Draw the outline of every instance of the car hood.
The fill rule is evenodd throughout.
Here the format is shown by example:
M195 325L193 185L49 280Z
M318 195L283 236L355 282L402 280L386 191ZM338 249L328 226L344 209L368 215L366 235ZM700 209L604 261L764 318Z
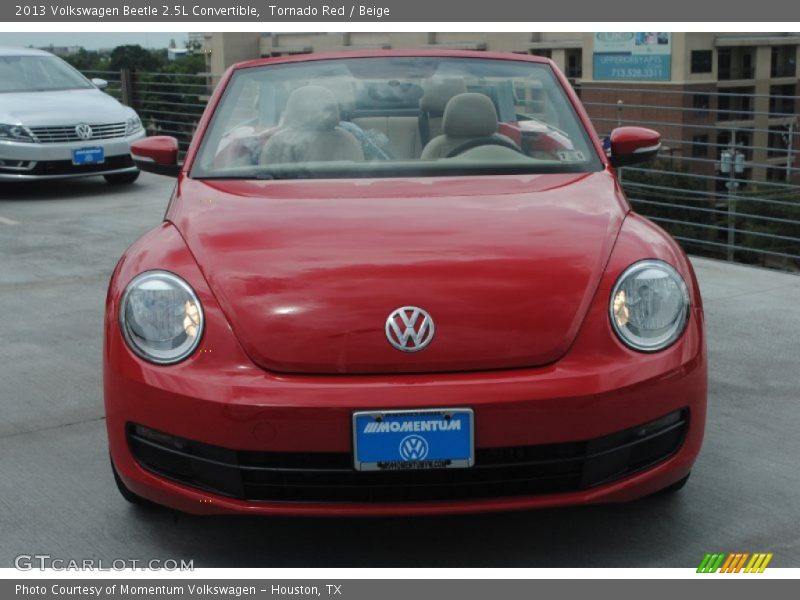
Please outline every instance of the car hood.
M568 350L578 331L603 272L627 206L611 173L346 181L278 181L182 180L168 216L183 236L245 351L261 367L275 372L321 374L420 373L530 367L554 362ZM435 324L434 339L420 352L400 352L387 341L386 322L392 310L411 305L427 310Z
M99 124L125 121L131 115L131 110L120 104L116 99L97 89L86 89L14 93L0 93L0 122L33 126L76 125L80 123Z

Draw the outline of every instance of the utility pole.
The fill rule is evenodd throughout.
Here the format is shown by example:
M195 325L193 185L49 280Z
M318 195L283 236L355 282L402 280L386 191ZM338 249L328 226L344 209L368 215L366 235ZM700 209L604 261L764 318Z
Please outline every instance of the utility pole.
M740 185L735 176L744 172L744 161L745 155L738 151L738 147L736 141L736 129L732 126L729 148L721 153L720 168L720 173L729 175L726 185L728 191L727 206L727 250L726 254L727 260L732 262L735 257L735 248L736 200L736 192Z

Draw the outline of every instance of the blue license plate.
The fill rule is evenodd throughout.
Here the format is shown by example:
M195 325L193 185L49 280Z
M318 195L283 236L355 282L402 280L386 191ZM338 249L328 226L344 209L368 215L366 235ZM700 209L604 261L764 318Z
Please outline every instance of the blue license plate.
M474 415L472 410L467 408L411 411L380 411L358 412L353 415L354 467L360 471L457 468L471 467L474 463Z
M72 163L75 165L81 165L98 164L103 163L105 159L104 154L104 149L101 147L89 147L72 150Z

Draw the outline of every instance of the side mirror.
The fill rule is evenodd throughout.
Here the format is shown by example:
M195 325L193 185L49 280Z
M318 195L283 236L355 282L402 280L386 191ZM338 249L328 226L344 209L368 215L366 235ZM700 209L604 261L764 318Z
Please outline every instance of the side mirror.
M104 90L108 87L108 83L109 82L104 79L100 78L92 78L91 83L100 90Z
M166 176L177 177L182 167L178 162L178 156L179 148L177 139L170 136L153 136L141 139L131 144L131 154L134 162L140 170Z
M656 131L641 127L625 126L614 129L610 136L610 159L612 166L617 167L632 165L645 161L655 156L661 148L661 135Z

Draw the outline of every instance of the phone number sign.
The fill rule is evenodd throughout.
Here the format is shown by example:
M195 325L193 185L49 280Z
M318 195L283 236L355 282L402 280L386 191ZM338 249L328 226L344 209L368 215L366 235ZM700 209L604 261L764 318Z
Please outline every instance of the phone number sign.
M608 53L594 53L593 60L593 79L598 80L654 81L669 81L671 77L671 58L670 54L645 55Z

